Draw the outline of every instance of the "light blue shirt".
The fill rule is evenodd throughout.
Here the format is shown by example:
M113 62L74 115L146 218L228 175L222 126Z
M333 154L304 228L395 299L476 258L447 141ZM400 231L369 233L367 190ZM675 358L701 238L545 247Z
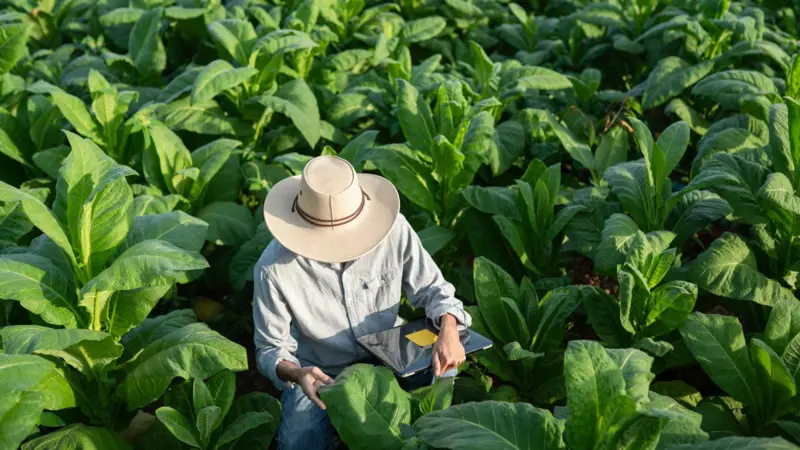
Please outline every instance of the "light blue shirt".
M452 314L462 326L469 326L472 320L460 301L456 299L454 286L443 278L441 271L423 247L417 235L404 217L399 215L390 233L378 247L357 260L341 264L331 264L314 261L292 253L274 240L268 246L254 268L254 336L258 369L280 389L292 386L277 377L276 366L283 359L302 366L317 366L328 375L335 376L347 366L369 355L357 344L356 337L388 329L403 322L398 316L402 288L412 306L425 309L426 314L438 328L441 315Z

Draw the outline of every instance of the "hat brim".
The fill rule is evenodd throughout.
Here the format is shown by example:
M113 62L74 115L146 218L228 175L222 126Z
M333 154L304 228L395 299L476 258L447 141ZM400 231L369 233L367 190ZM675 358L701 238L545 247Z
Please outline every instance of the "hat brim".
M344 225L333 227L322 227L313 225L307 222L291 209L299 190L300 176L287 178L274 185L267 196L264 205L264 216L266 224L273 237L285 247L294 253L313 260L330 263L347 262L358 258L376 248L390 232L399 212L400 204L399 194L393 184L379 176L368 174L357 174L360 186L369 198L366 202L363 210L355 220Z

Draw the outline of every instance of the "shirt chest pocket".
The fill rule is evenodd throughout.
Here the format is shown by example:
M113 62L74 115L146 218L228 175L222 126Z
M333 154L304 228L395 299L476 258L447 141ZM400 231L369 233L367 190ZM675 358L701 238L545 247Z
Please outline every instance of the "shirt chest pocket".
M396 279L400 276L398 269L392 269L383 272L376 276L365 279L363 283L363 295L367 301L380 306L384 306L388 303L392 303L399 302L399 286Z

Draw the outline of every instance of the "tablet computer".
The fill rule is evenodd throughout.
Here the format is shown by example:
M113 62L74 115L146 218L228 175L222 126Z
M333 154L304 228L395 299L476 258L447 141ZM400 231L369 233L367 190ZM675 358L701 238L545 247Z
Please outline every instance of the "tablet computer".
M432 348L438 331L428 319L418 319L394 328L356 338L359 344L366 350L395 372L398 377L405 378L425 370L432 366ZM489 339L468 328L460 331L461 342L467 355L493 346Z

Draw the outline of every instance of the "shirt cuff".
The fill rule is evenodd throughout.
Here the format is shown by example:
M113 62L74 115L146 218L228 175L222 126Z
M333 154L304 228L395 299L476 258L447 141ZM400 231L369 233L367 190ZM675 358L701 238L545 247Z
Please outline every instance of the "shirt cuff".
M277 365L282 361L288 361L300 366L299 360L286 350L280 349L278 351L262 355L259 361L259 367L261 368L262 374L268 377L273 383L278 390L293 389L296 384L292 382L283 380L277 375Z
M441 306L434 308L431 312L429 316L433 321L434 326L439 330L441 323L441 317L446 314L450 314L456 318L458 325L457 327L459 331L462 331L471 325L472 319L470 315L462 308L451 305L441 305Z

